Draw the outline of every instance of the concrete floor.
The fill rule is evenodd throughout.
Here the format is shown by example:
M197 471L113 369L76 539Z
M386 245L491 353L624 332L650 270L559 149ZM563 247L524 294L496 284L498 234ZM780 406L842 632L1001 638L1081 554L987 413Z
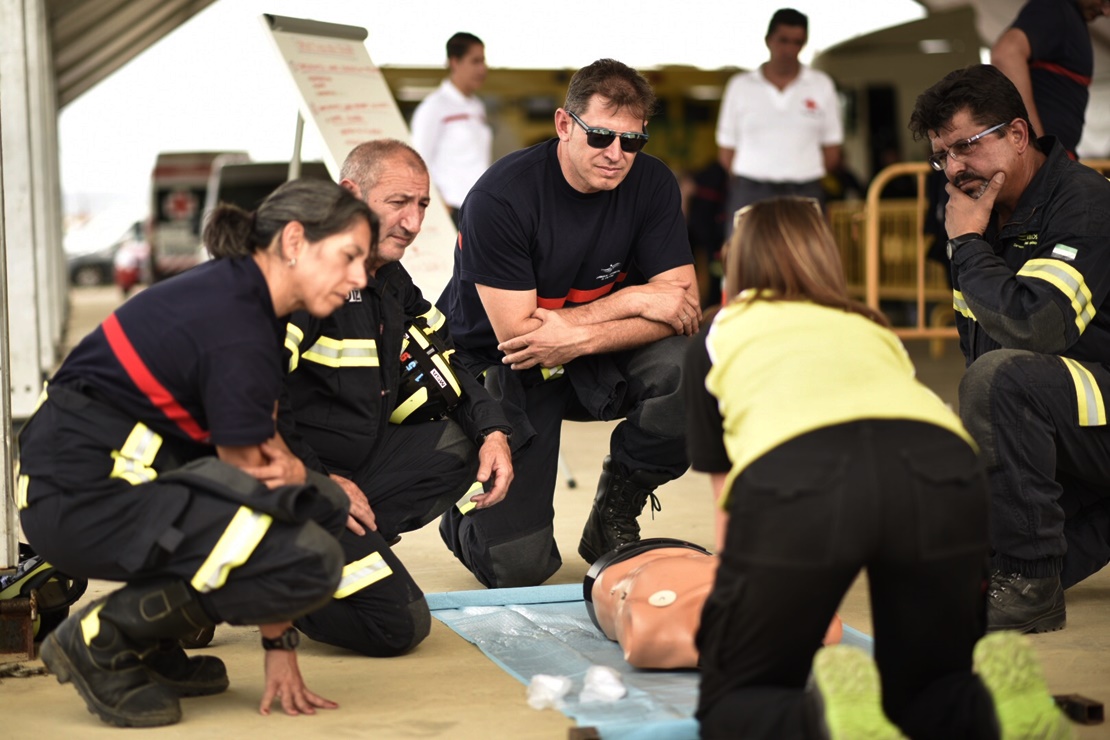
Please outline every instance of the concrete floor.
M574 723L556 711L534 711L525 704L525 688L446 627L434 620L431 637L409 656L386 660L359 657L306 640L300 650L300 664L311 689L340 703L341 708L311 717L259 716L256 709L264 685L257 629L220 626L209 650L227 663L232 685L229 691L218 697L184 700L184 719L179 725L145 731L157 737L266 736L273 739L323 735L342 737L372 734L377 738L566 738ZM1068 592L1068 627L1063 631L1032 637L1052 693L1078 693L1100 701L1110 700L1110 572L1109 568ZM119 734L87 713L72 687L59 685L50 675L0 679L0 712L6 737L98 737ZM579 482L574 489L561 482L556 495L556 535L567 561L549 583L580 583L588 566L574 554L600 469L611 425L566 423L563 436L564 457ZM707 477L693 472L659 490L664 511L643 523L644 537L670 536L711 545L711 504ZM396 550L427 593L479 588L472 576L445 550L433 526L405 536ZM919 376L948 402L955 403L955 390L963 365L951 343L942 359L932 359L923 344L909 347L918 364ZM106 288L74 291L71 337L78 340L118 303L118 293ZM867 633L871 628L865 580L861 577L846 596L840 612L845 622ZM1110 726L1077 727L1078 738L1110 738ZM89 595L113 588L111 584L93 583Z

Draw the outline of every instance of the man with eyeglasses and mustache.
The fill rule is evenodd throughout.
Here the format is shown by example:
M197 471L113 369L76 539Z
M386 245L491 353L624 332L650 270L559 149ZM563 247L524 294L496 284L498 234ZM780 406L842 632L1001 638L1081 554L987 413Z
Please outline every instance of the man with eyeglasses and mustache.
M684 406L679 385L685 337L696 332L702 315L676 178L662 162L641 151L648 141L647 124L657 101L646 78L620 62L604 58L578 71L571 80L564 106L555 111L556 138L501 158L473 186L461 210L453 275L437 304L448 320L459 362L485 378L486 386L501 402L513 430L514 480L503 503L465 516L450 510L441 522L441 534L456 556L488 587L539 585L558 570L562 561L553 533L553 504L562 420L623 420L613 431L594 503L577 550L589 563L623 543L639 540L638 518L649 499L657 510L656 487L681 475L688 468L684 435Z
M980 446L992 497L991 521L992 569L987 608L988 630L1051 631L1066 626L1064 590L1102 568L1110 559L1110 431L1106 426L1110 381L1110 183L1098 173L1073 161L1055 137L1035 137L1019 92L1001 71L986 64L954 71L918 97L909 125L915 137L931 142L930 164L949 179L946 225L958 331L968 367L959 390L961 418Z

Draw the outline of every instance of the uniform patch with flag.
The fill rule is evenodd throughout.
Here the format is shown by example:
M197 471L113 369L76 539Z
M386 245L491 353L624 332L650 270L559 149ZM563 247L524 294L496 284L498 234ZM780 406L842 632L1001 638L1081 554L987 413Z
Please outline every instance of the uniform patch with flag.
M1063 244L1057 244L1050 255L1054 258L1070 262L1075 260L1077 253L1077 249Z

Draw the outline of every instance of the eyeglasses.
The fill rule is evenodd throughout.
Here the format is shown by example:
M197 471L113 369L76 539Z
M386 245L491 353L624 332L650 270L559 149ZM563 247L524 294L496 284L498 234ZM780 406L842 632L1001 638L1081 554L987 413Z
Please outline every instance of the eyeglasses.
M936 153L929 157L928 162L935 171L944 171L949 157L955 161L959 161L970 155L974 149L974 144L984 137L1006 126L1010 122L1004 122L985 130L973 136L953 144L948 150Z
M586 141L589 146L596 149L604 149L610 146L615 138L619 138L622 151L629 153L636 153L643 149L649 138L648 133L636 132L615 132L606 128L590 127L574 113L568 110L568 115L586 131Z

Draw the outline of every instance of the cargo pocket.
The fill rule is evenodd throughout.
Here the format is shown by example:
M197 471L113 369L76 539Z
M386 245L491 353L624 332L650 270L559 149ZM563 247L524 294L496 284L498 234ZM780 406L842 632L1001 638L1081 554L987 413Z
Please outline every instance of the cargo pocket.
M727 549L742 561L769 566L802 567L828 566L835 562L835 550L842 524L844 489L848 458L843 452L797 456L798 465L790 465L788 457L772 454L758 460L742 473L732 491Z
M921 446L901 453L917 513L918 546L921 560L936 560L988 549L988 497L985 477L971 448L953 436L952 441Z

